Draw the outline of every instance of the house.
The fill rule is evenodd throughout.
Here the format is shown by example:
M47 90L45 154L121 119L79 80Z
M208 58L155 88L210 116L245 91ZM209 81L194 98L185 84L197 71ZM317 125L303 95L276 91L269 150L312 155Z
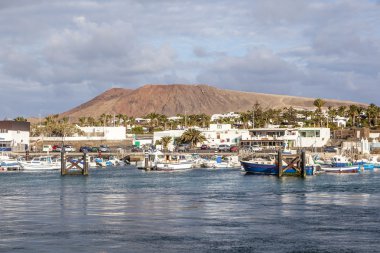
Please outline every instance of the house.
M349 119L350 118L345 117L337 116L333 119L333 123L334 123L339 127L345 128Z
M206 141L197 145L206 144L212 147L217 147L221 144L235 145L239 145L241 138L243 134L247 135L249 130L245 130L232 128L231 124L210 124L209 128L196 128L206 137ZM165 136L169 136L172 137L172 141L169 145L169 151L174 144L174 139L181 137L186 130L182 129L180 130L170 130L164 131L154 132L153 143Z
M230 113L220 114L213 114L210 119L213 123L213 121L217 121L218 119L229 118L239 118L240 116L241 115L234 112L228 112Z
M326 145L330 139L330 128L256 128L254 129L250 129L248 134L242 136L241 145L244 146L259 146L267 148L273 148L273 149L281 147L297 148L300 147L322 147Z
M6 121L0 121L0 151L25 151L29 149L30 135L30 122L12 121L4 120Z

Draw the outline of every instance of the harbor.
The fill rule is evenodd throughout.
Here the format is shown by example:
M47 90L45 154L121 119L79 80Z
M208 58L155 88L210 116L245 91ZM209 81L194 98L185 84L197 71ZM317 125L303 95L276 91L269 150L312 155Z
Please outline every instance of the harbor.
M379 215L380 191L378 185L380 173L360 174L320 175L303 179L296 177L257 176L246 174L235 169L212 170L204 168L173 173L139 170L132 166L106 169L99 168L91 169L88 176L60 176L59 171L47 171L28 173L2 173L0 188L0 250L4 252L48 252L58 249L67 252L100 252L110 248L114 252L253 252L294 252L294 250L320 252L377 252L379 245Z

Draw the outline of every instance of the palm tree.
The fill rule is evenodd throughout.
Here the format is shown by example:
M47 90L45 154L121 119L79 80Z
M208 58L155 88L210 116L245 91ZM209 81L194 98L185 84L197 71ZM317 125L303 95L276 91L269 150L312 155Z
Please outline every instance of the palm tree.
M348 113L351 118L352 126L356 126L356 121L357 111L358 107L355 105L350 105L348 111Z
M322 112L322 108L325 104L326 102L320 98L319 98L315 100L314 99L313 105L317 107L316 111L316 115L319 120L319 126L322 126L322 119L323 117Z
M345 117L346 115L346 111L347 107L345 106L339 106L338 111L338 115L342 117Z
M181 141L185 143L189 143L190 142L192 147L194 147L197 143L202 142L206 140L206 138L200 131L193 128L191 128L187 130L181 135Z
M161 143L163 146L164 150L167 150L168 144L171 142L172 138L171 136L165 136L161 138Z
M373 121L378 113L378 108L375 104L371 103L367 108L366 111L366 115L367 113L369 127L371 127L372 123L372 119Z
M26 122L28 120L24 118L25 117L19 116L15 118L14 121L22 122Z
M334 108L330 106L328 108L328 117L331 124L332 124L335 118L338 114L338 113L337 109Z
M81 117L77 120L79 120L79 125L82 126L82 127L87 125L87 117Z
M248 123L250 120L252 115L250 114L252 113L246 112L241 112L240 115L240 120L243 124L243 128L246 129L248 128Z

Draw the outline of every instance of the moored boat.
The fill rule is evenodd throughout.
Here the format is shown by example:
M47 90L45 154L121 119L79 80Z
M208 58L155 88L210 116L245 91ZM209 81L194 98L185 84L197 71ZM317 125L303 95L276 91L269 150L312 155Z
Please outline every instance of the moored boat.
M330 166L322 166L321 170L327 173L358 173L361 165L357 164L355 165L346 157L341 155L337 155L333 157L332 157Z
M277 175L279 174L278 165L277 165L274 157L270 157L266 159L260 158L258 158L250 160L245 160L240 161L241 165L246 173L252 174L273 175ZM308 163L305 168L306 172L306 175L314 175L315 173L320 171L320 167L319 165L315 165L311 163ZM288 175L296 174L297 172L294 168L289 168L282 173L286 174L290 174ZM286 165L287 164L283 162L282 165L284 169Z
M22 170L30 171L39 170L59 170L61 167L61 163L59 158L57 158L49 156L41 156L39 157L35 157L30 161L19 161L19 165L20 165Z

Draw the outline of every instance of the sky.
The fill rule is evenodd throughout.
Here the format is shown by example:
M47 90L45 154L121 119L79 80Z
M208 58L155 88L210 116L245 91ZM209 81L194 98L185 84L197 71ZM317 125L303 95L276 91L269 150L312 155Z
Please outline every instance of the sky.
M111 88L118 87L135 89L146 84L205 84L225 89L320 98L328 98L380 104L380 1L371 0L331 0L327 1L299 0L117 0L99 1L83 0L0 0L0 118L31 117L41 117L66 111L83 103Z

